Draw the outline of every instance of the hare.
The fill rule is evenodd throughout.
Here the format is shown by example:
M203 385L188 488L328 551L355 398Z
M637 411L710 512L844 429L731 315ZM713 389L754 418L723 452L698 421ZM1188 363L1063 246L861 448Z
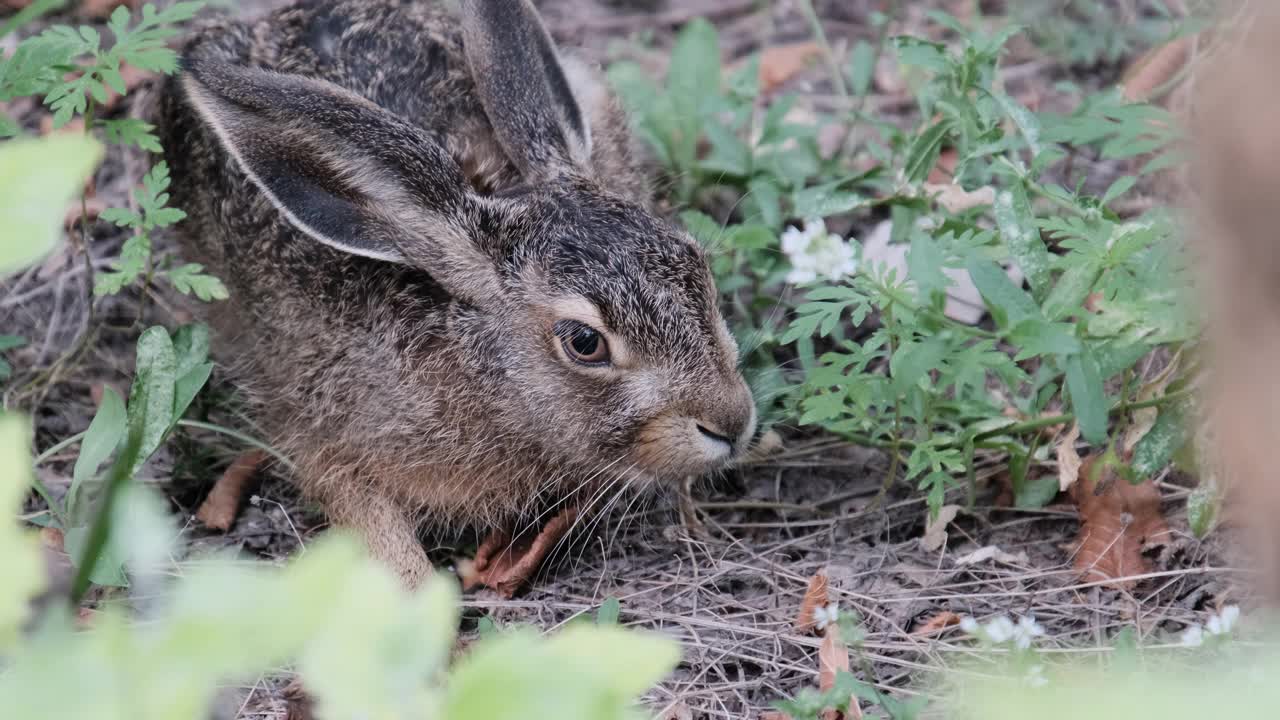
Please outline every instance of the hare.
M755 433L756 413L703 251L688 234L653 214L640 158L619 105L593 69L561 56L528 0L461 0L459 18L435 4L390 0L321 0L285 7L252 24L224 23L197 31L184 48L183 71L165 86L158 113L175 203L188 213L180 228L183 253L224 279L232 298L208 312L227 362L238 373L270 440L296 462L296 482L337 524L361 530L373 553L413 585L431 569L417 534L422 524L504 531L551 511L714 471L740 458Z

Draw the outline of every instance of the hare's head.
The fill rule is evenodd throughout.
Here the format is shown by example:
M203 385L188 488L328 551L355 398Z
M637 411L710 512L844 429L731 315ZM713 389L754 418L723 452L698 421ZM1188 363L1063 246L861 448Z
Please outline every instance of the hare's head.
M515 433L534 441L546 456L572 469L662 480L715 470L743 452L755 429L754 402L737 366L737 349L717 308L717 294L702 250L687 234L649 213L641 202L606 191L601 148L619 146L610 122L593 143L591 118L605 116L610 100L585 72L567 72L528 0L464 0L462 24L467 63L495 141L473 144L499 148L521 181L489 193L476 190L441 143L417 126L334 84L190 57L183 82L188 102L257 189L302 234L344 252L426 270L451 296L449 351L477 385L457 389L461 401L483 401L500 408L501 424L467 433L473 445L509 441Z

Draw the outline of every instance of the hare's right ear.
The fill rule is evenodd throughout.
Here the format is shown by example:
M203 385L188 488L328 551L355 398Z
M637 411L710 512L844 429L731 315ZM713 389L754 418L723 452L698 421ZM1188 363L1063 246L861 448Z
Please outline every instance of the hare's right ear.
M421 130L368 101L331 83L218 62L187 58L182 82L188 102L240 168L292 225L319 242L355 255L413 265L427 271L453 296L479 301L498 296L499 283L490 251L478 243L467 218L474 218L476 201L454 159Z
M591 136L586 114L580 106L550 36L529 0L462 0L461 5L465 55L487 116L504 151L526 180L553 177L569 170L587 168L591 153Z

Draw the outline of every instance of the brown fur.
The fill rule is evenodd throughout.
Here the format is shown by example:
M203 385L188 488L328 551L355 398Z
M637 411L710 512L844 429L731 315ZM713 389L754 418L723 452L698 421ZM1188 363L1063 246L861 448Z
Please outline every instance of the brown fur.
M335 522L363 530L376 554L413 583L430 569L415 534L418 524L508 526L575 498L599 498L716 469L740 456L753 432L755 414L701 249L684 233L648 213L647 187L617 103L590 69L561 65L528 0L464 0L462 23L429 2L324 0L287 7L254 24L216 24L195 34L185 50L186 73L167 85L159 116L177 204L185 209L184 250L226 281L232 298L210 313L223 348L276 444L296 461L300 487L324 504ZM624 362L610 368L579 367L562 351L551 325L565 319L591 323L617 345ZM493 77L476 87L470 67L484 67Z

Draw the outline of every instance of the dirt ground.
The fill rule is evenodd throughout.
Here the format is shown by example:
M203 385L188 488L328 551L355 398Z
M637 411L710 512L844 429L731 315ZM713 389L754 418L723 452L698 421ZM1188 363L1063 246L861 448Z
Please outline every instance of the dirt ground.
M1034 511L994 507L995 483L981 482L977 505L953 522L944 548L928 553L920 545L926 512L922 497L900 484L880 497L888 465L881 454L783 426L784 451L764 462L700 484L681 513L674 498L635 499L587 529L545 569L527 593L507 601L487 592L467 594L464 637L474 637L477 618L553 628L615 596L625 625L656 630L682 642L685 654L678 671L645 699L664 717L751 718L816 681L818 638L793 631L792 623L810 576L825 571L842 612L857 612L868 634L854 669L863 679L900 694L922 692L938 668L972 656L972 646L953 630L925 637L915 630L944 610L982 618L995 614L1032 615L1046 628L1050 653L1107 652L1108 638L1123 626L1136 626L1141 640L1159 642L1225 599L1241 600L1225 538L1196 541L1187 530L1183 502L1190 480L1169 475L1158 483L1177 541L1154 559L1156 570L1127 593L1081 581L1071 569L1071 542L1078 529L1075 509L1065 502ZM720 29L727 62L769 46L809 39L809 26L797 3L745 0L546 0L539 4L556 39L601 62L626 56L662 74L675 29L693 17L708 16ZM269 469L230 533L211 532L194 519L194 509L241 446L213 434L184 429L144 472L144 479L163 487L187 531L193 551L231 546L268 561L280 561L325 528L323 516L300 503L284 475ZM125 296L105 302L92 322L101 326L87 352L37 394L7 395L4 403L35 412L41 449L85 428L93 411L93 388L106 383L125 390L141 309L147 325L191 319L181 298ZM16 368L44 368L72 347L88 323L81 265L69 250L0 287L0 331L27 336L32 345L9 356ZM1122 63L1073 69L1017 44L1005 64L1007 84L1044 90L1044 103L1066 102L1050 89L1063 78L1094 87L1115 82ZM858 39L876 39L867 17L889 4L867 0L821 0L815 4L827 36L839 53ZM284 673L237 688L224 709L227 717L285 719ZM146 158L114 148L96 186L97 197L108 205L125 204L129 185L143 174ZM216 373L193 412L252 435L253 421L237 409L236 392ZM804 106L831 111L839 102L816 67L790 82ZM92 253L100 270L117 254L123 234L98 221ZM71 450L41 465L41 479L58 492L66 488L75 456ZM472 551L474 538L428 538L442 568ZM900 3L898 31L918 26L928 3ZM883 91L868 100L883 113L909 112L898 96ZM961 564L966 553L995 545L1013 558ZM115 113L139 114L153 91L145 86ZM1091 180L1105 186L1122 168L1097 160ZM254 14L273 4L244 1L230 12ZM30 105L21 116L35 127L41 110Z

